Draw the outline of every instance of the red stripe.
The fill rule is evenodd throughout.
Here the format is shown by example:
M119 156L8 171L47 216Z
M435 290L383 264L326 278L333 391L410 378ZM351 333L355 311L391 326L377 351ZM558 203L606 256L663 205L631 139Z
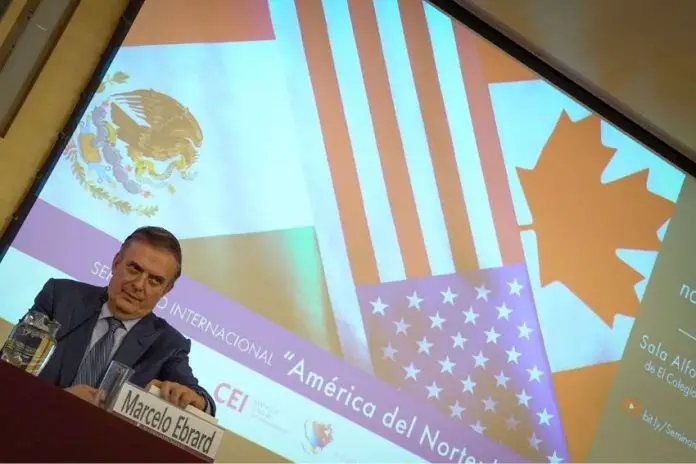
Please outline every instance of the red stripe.
M488 86L479 57L477 43L481 39L463 25L456 23L454 28L459 57L468 100L485 183L495 225L497 238L504 265L523 261L524 257L504 159L499 139Z
M357 285L379 283L376 261L367 223L352 147L345 118L334 64L332 58L328 33L321 0L296 0L296 7L321 126L328 160L353 277Z
M425 15L423 0L400 0L399 6L419 103L426 133L429 150L435 172L436 180L455 267L458 272L473 270L478 268L478 262L461 184L443 99L441 92Z
M481 66L486 80L490 84L494 83L515 82L537 80L540 77L520 62L512 58L503 51L491 43L481 38L477 37L477 49Z
M372 1L366 0L348 0L350 13L372 119L375 137L378 147L384 180L407 278L425 277L431 274L430 267L412 188L388 78L376 16Z

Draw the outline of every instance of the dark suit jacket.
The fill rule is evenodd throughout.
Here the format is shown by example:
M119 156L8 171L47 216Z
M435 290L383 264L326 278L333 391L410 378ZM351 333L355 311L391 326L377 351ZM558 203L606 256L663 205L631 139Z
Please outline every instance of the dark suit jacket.
M65 279L49 279L36 298L32 310L44 313L61 324L57 337L58 341L55 352L39 376L62 388L70 386L76 375L79 366L88 346L102 306L107 298L105 288ZM198 383L189 364L189 354L191 342L164 320L153 314L149 314L132 327L124 338L113 359L134 369L130 382L143 388L151 380L156 379L175 382L187 386L206 398L211 414L215 415L215 403L209 394Z

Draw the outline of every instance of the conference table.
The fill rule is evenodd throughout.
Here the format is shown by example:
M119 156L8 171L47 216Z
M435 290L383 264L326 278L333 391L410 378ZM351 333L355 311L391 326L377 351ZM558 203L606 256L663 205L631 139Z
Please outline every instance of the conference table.
M185 463L206 462L200 457L162 439L123 420L7 363L0 361L0 462L158 462Z

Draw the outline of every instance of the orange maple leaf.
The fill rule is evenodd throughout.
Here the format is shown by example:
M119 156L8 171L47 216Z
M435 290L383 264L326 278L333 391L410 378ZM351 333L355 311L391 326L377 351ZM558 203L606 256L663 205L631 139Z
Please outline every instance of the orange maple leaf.
M601 144L600 119L595 114L574 124L564 111L560 117L552 134L543 149L537 165L531 170L518 168L519 177L533 217L533 224L524 228L535 230L537 239L541 282L543 287L554 281L562 282L592 309L607 325L612 326L615 313L635 315L639 303L633 287L644 277L617 257L616 250L620 248L647 250L657 250L661 244L656 232L671 215L675 204L648 191L646 187L648 173L646 169L612 182L603 184L599 178L616 150Z

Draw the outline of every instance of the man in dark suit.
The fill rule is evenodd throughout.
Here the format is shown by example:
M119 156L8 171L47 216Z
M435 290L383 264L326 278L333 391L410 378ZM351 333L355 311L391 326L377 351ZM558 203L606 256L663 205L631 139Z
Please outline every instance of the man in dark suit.
M89 402L96 402L96 388L111 360L119 361L135 370L130 382L143 387L157 385L163 398L181 407L190 405L214 415L215 405L211 397L198 383L189 364L189 354L191 342L165 321L152 313L159 300L170 291L181 273L182 255L179 241L167 230L155 227L143 227L133 232L123 243L112 264L112 276L106 289L70 280L50 279L37 296L31 310L42 312L62 324L58 333L56 350L39 376Z

